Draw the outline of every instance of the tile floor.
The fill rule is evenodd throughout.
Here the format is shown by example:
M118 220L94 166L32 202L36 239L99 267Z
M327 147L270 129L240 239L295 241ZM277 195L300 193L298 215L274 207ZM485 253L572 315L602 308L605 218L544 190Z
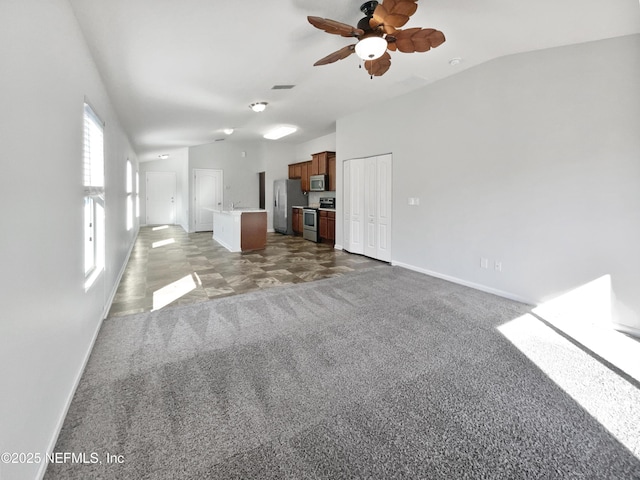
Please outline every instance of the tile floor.
M389 265L363 256L336 250L330 245L314 243L297 237L271 233L267 234L267 247L263 250L244 253L231 253L212 239L212 232L187 233L179 226L162 227L141 227L133 250L109 313L109 317L139 313L169 306L185 304L267 288L338 276L360 269L375 267L383 268Z

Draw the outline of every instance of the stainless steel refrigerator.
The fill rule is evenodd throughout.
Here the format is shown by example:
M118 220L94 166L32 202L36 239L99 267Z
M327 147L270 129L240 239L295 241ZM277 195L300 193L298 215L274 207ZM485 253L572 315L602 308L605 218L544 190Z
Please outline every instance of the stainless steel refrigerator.
M300 179L283 179L274 181L274 204L273 225L276 232L293 235L292 220L292 206L307 206L307 197L302 191Z

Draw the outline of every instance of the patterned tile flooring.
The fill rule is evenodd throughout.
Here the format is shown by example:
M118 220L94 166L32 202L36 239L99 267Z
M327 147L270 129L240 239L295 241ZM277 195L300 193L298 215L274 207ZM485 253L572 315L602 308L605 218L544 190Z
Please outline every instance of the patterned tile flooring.
M166 305L180 305L267 288L338 276L363 268L379 267L384 268L388 264L362 256L336 250L330 245L314 243L301 238L273 233L267 233L267 244L264 250L242 253L231 253L212 239L211 232L187 233L179 226L162 227L141 227L138 236L109 313L109 317L126 315L159 309Z

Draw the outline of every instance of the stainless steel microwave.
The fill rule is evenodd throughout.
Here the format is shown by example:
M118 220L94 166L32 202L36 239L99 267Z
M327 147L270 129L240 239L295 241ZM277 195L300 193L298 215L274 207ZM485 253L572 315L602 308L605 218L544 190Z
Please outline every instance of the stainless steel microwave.
M311 175L310 178L310 191L326 191L327 183L327 175Z

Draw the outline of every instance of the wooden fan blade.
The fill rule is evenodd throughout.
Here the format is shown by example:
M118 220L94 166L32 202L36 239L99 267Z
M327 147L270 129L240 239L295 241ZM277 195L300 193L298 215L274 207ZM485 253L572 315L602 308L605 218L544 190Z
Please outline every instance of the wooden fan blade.
M432 29L422 29L421 31L412 36L412 39L416 52L425 52L442 44L445 40L444 34L438 30Z
M389 13L404 15L408 17L412 16L417 10L417 3L413 0L407 1L397 1L395 5Z
M391 65L391 58L388 52L385 52L381 57L375 60L369 60L364 62L365 67L368 73L373 76L380 76L387 72Z
M409 20L409 16L400 14L393 13L386 16L385 25L391 25L397 28L402 26L406 24Z
M380 25L385 23L386 18L389 14L386 8L382 4L378 4L374 12L370 21L370 25L373 29Z
M412 36L422 30L418 27L404 30L397 30L394 35L396 39L396 46L399 51L405 53L411 53L415 51L415 48L413 43Z
M332 63L345 58L352 54L355 50L355 44L346 46L339 50L330 54L314 63L314 66L324 65Z
M433 33L429 34L428 38L431 44L431 48L435 48L439 46L444 43L446 40L446 38L442 31L436 30Z
M396 40L395 43L397 50L404 53L425 52L442 44L446 40L444 34L440 31L433 29L410 28L412 29L401 30L397 30L394 36Z
M345 37L357 37L364 34L364 31L349 25L329 19L325 19L320 17L308 16L308 21L317 28L331 34L336 34Z
M385 9L390 12L395 6L398 2L403 0L384 0L381 2Z
M385 0L377 6L374 12L374 17L379 24L389 25L396 28L403 26L408 22L410 16L416 12L417 8L416 0Z

